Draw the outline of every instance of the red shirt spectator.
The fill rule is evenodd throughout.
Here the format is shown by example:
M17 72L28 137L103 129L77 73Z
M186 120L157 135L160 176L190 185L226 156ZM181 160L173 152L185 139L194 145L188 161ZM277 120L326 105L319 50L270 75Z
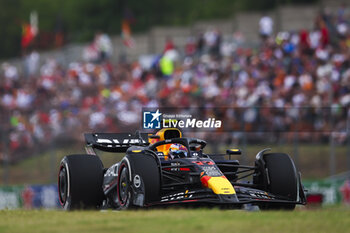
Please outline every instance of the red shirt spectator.
M329 32L324 22L321 22L321 44L322 48L325 48L329 43Z
M300 48L303 52L304 51L310 48L309 34L307 30L304 29L300 31Z
M164 52L162 53L168 52L166 51L172 50L176 47L175 46L171 38L167 38L166 41L165 47L164 48Z

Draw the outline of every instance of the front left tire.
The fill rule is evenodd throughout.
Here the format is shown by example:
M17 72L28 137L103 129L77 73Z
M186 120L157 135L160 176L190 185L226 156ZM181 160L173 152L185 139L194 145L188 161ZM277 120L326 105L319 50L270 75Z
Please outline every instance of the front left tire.
M298 194L298 178L296 169L293 161L288 154L281 153L270 153L262 155L265 162L265 167L263 170L267 170L267 177L269 181L269 185L265 185L264 190L273 194L283 196L288 198L296 202ZM259 204L259 208L263 210L294 210L296 205L297 204L268 203L263 204Z

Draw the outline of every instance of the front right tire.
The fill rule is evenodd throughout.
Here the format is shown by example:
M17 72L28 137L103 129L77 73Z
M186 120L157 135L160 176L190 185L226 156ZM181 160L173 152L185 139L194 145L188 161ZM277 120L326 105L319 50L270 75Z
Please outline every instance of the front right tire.
M126 160L122 160L119 167L117 182L117 192L116 192L118 204L119 209L127 209L131 207L132 207L132 195L130 175L131 171L129 169L128 162L127 164Z
M111 195L113 201L112 206L121 210L140 207L160 201L160 171L156 159L150 154L142 154L144 153L136 154L130 153L121 160L118 170L118 175L116 189Z

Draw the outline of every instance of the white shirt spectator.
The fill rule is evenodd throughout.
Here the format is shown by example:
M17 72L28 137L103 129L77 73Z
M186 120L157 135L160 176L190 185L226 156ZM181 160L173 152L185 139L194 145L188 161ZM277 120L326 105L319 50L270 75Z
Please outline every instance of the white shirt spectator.
M14 101L14 99L12 95L10 94L5 94L2 98L2 104L7 107L11 107L13 105Z
M105 52L105 53L108 57L112 55L113 51L112 43L108 35L106 34L101 34L97 37L96 42L96 44L99 51Z
M28 108L30 107L32 100L32 96L30 94L23 90L19 90L17 94L17 105L18 107L23 109Z
M285 78L284 83L284 87L287 91L288 90L294 85L296 81L296 77L292 75L289 75Z
M38 52L34 51L30 53L25 59L26 68L29 76L32 76L36 74L38 70L39 66L39 64L40 56Z
M89 123L89 127L93 129L94 128L98 125L101 124L103 124L105 120L105 116L103 112L95 112L90 115Z
M299 93L297 94L292 97L292 101L294 106L298 107L302 106L305 100L305 95L303 93Z
M7 63L4 63L2 66L2 67L4 71L4 75L6 79L11 80L17 80L18 78L18 71L16 67Z
M346 36L346 34L348 30L347 24L346 23L342 23L337 25L337 30L340 35L345 36Z
M320 41L321 35L319 31L312 31L314 32L310 32L309 35L309 39L311 48L315 49L319 47L319 43Z
M259 24L259 28L260 34L264 36L268 36L272 35L273 31L273 23L274 25L272 18L268 16L264 16L260 19Z
M218 37L218 36L217 32L213 30L209 30L205 32L204 37L206 44L211 47L212 45L213 47L216 42Z

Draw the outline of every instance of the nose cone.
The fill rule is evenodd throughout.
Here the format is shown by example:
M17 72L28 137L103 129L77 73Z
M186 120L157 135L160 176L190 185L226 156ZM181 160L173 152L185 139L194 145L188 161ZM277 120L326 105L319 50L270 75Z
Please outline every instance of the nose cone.
M211 177L206 175L201 177L202 186L210 188L215 194L225 195L229 195L236 194L234 187L232 185L225 176L215 177Z

